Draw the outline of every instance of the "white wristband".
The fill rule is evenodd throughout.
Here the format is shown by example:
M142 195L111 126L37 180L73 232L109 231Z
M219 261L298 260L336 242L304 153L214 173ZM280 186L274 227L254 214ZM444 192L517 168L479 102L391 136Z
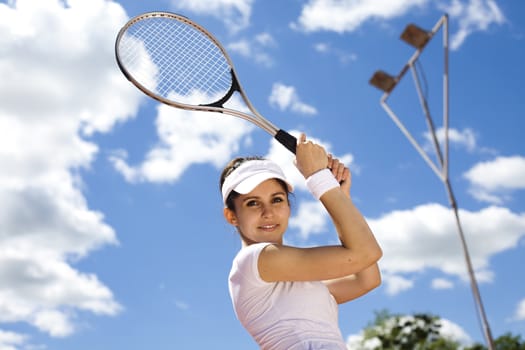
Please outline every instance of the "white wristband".
M309 190L316 199L320 199L321 196L326 192L332 189L340 186L340 185L330 170L327 168L316 172L310 176L306 180L306 185Z

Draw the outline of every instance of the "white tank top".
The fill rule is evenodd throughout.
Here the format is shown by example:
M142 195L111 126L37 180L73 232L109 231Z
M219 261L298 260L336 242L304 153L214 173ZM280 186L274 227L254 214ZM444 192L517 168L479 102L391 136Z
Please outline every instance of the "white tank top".
M266 282L260 277L257 266L259 254L269 243L257 243L241 249L234 259L229 278L229 290L235 312L239 320L263 350L347 350L338 326L338 305L326 286L321 282Z

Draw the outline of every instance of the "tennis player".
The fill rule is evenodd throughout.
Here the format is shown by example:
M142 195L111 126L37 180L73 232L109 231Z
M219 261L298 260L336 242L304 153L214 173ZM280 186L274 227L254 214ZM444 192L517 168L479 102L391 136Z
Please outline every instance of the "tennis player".
M347 350L338 323L338 305L360 297L382 283L377 263L383 253L363 216L352 201L350 195L351 175L349 169L336 159L327 154L323 147L310 141L302 134L298 140L295 164L306 180L306 185L315 198L321 201L331 218L339 237L340 245L300 248L283 245L283 239L290 216L289 193L293 190L279 166L269 160L258 158L236 158L223 170L220 181L224 207L224 214L226 221L237 228L243 246L234 259L229 278L229 289L236 316L260 347L264 350Z

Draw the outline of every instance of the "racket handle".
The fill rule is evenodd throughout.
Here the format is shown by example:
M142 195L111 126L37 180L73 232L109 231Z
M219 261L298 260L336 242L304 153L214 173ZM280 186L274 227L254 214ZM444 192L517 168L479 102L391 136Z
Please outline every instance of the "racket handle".
M274 138L294 154L296 154L297 139L293 136L287 132L281 129L279 130L278 130L274 137Z

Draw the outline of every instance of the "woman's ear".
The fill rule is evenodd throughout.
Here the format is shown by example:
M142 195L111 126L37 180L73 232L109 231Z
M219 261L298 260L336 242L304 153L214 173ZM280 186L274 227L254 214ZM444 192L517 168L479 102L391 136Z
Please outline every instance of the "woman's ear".
M235 214L234 211L228 208L224 208L223 213L223 214L225 218L228 223L234 226L237 226L237 219Z

